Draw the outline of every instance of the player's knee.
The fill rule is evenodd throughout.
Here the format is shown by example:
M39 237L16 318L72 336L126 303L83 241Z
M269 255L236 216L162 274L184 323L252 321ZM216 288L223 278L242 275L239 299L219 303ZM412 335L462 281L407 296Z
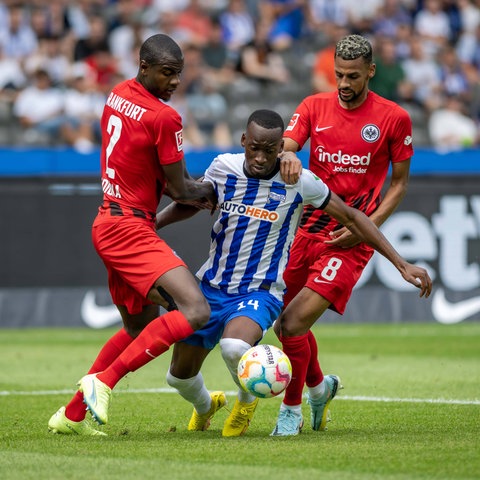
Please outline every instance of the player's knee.
M279 339L281 336L286 337L296 336L300 334L298 327L298 323L291 321L291 319L282 312L280 316L276 321L274 325L274 331Z
M252 348L250 344L240 339L230 338L224 338L219 341L222 357L224 361L232 375L236 375L238 363L243 354L249 349Z
M184 307L179 307L179 308L185 316L193 329L197 330L205 326L209 319L211 310L208 303L204 297L201 297L192 302Z

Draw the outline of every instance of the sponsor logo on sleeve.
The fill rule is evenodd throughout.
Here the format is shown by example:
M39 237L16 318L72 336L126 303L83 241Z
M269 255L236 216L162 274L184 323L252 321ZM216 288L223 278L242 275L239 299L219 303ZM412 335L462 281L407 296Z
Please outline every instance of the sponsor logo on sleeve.
M292 131L295 127L298 121L300 114L297 114L297 113L292 116L288 126L287 125L286 131Z
M175 133L177 148L178 151L182 151L183 149L183 130L182 130L175 132Z

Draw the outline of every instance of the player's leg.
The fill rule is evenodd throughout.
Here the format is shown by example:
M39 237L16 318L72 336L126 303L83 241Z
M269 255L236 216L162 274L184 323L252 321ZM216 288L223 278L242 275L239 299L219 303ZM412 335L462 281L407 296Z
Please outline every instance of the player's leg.
M205 359L211 350L198 345L187 343L190 339L198 336L195 334L188 338L186 342L179 342L175 344L172 355L172 359L169 370L167 374L167 383L178 391L181 396L192 404L194 408L191 418L188 425L188 430L207 430L215 413L226 404L226 400L225 393L220 391L209 392L206 387L200 369Z
M79 388L84 394L85 400L94 418L100 423L106 423L108 419L108 407L112 389L127 373L135 371L169 349L172 344L185 338L208 321L210 309L193 276L185 266L178 266L164 273L155 283L148 295L149 299L161 301L167 296L173 300L176 309L152 319L152 306L144 306L140 313L125 313L123 321L133 329L145 325L137 337L118 357L107 369L97 375L93 374L83 377L79 383ZM161 294L156 288L161 287Z
M243 354L260 340L264 334L256 322L247 317L243 316L234 319L229 322L225 330L223 338L219 342L223 359L232 377L238 388L237 398L233 407L229 415L224 424L222 432L222 436L227 437L231 437L243 435L248 428L253 418L259 399L241 388L237 374L238 363Z
M82 391L77 391L66 407L62 407L49 421L49 431L56 433L91 435L97 435L96 430L91 427L88 423L84 425L86 410ZM129 344L133 341L133 337L128 334L125 329L122 328L105 343L87 374L100 372L107 368Z
M302 395L307 373L307 368L311 358L311 352L308 337L310 328L331 303L308 288L303 288L284 310L277 321L276 327L279 331L279 338L282 344L282 348L289 358L292 365L292 379L285 392L276 426L271 435L278 436L297 435L303 426L302 406Z
M237 374L238 362L245 352L260 341L265 333L271 326L281 309L281 303L272 295L267 292L254 292L243 297L239 297L232 305L232 312L224 330L220 344L222 356L231 375L238 388L237 398L230 414L224 424L222 435L226 437L240 436L246 432L253 418L259 399L241 388ZM242 311L242 316L237 315Z

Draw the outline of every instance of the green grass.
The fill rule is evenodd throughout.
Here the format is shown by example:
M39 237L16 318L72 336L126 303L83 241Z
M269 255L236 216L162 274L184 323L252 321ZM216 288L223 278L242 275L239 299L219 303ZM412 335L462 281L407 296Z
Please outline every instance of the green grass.
M226 408L218 413L207 432L187 432L186 427L192 408L175 393L152 393L145 390L167 388L165 377L170 355L163 356L122 380L114 391L109 424L103 428L109 437L95 438L75 437L47 434L46 423L58 407L67 403L78 379L83 375L102 344L115 330L61 329L0 330L0 479L19 479L172 479L214 480L257 479L357 480L480 479L480 326L479 322L447 326L432 324L412 325L329 325L315 328L324 372L339 374L345 387L332 405L332 421L327 432L313 432L308 425L309 408L304 404L306 427L299 437L275 438L268 436L274 426L281 398L261 400L252 425L244 437L225 439L221 438L221 429L228 412ZM234 403L234 387L218 351L214 350L205 363L204 374L209 389L226 389L229 403ZM264 341L280 345L270 332Z

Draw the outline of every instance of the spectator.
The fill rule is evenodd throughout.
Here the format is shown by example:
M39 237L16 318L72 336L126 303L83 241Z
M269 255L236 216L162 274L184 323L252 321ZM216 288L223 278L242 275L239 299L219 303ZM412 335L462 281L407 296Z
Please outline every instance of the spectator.
M29 55L35 52L38 45L37 38L30 24L26 10L22 4L12 3L8 9L8 22L6 27L0 30L0 46L3 50L4 54L8 57L14 58L21 62Z
M450 23L448 15L442 9L442 4L440 0L425 0L424 6L417 14L414 20L414 31L420 38L424 44L425 52L426 56L433 58L439 50L447 44L452 35Z
M229 148L232 144L232 140L230 131L228 125L228 108L226 100L223 96L208 79L207 72L202 56L200 48L195 45L187 45L184 49L184 58L185 66L182 75L182 81L178 89L178 93L185 92L186 102L186 111L190 112L199 128L205 138L204 144L210 144L220 148ZM192 126L192 119L189 124ZM188 125L188 116L186 119Z
M405 92L405 74L402 66L396 57L395 43L393 39L386 37L378 37L376 50L378 53L375 58L375 63L376 67L374 77L370 79L369 85L372 91L390 100L397 102L403 99Z
M479 142L479 127L471 117L467 115L464 103L456 95L451 95L446 97L441 108L434 111L429 118L428 127L430 138L434 147L443 152L460 150L466 147L478 146Z
M303 32L304 22L306 14L307 0L262 0L260 3L260 21L270 25L268 39L272 48L277 51L281 51L289 49L295 41L299 39Z
M71 145L78 151L82 153L90 153L93 149L95 144L100 142L100 119L106 99L104 95L97 90L93 75L86 64L79 63L74 65L69 79L67 83L68 87L64 95L64 112L65 118L61 128L62 137L67 144Z
M32 75L37 69L43 69L47 71L52 81L56 85L60 85L65 81L67 73L70 67L71 63L70 59L63 49L63 43L64 39L54 35L47 35L38 38L38 46L37 50L27 57L24 62L24 69L27 75Z
M108 44L108 38L107 25L105 19L100 15L93 15L89 17L89 34L84 38L80 38L75 42L74 47L73 58L74 62L82 61L89 57L98 51L98 50L105 49Z
M15 97L18 91L26 85L26 78L22 70L18 61L13 58L4 55L3 50L0 45L0 100L4 100L10 103Z
M373 33L373 26L378 16L378 12L380 8L384 4L384 0L345 0L349 14L349 28L355 33L360 33L364 35Z
M154 33L152 29L146 25L146 21L142 9L130 0L120 0L117 4L116 26L110 32L108 39L109 48L112 54L118 62L123 62L126 58L130 57L133 50L135 47L135 53L138 53L139 47L148 37ZM136 73L136 67L138 56L133 59L135 66L135 72L132 78Z
M187 45L190 40L190 35L188 31L184 29L179 27L177 22L178 12L174 10L170 11L164 11L156 21L156 24L151 26L154 29L160 33L166 34L172 38L181 46Z
M185 151L197 148L204 148L207 144L207 140L200 128L193 113L190 109L188 103L187 98L184 91L177 91L175 95L169 102L170 106L178 112L182 118L183 130L182 136L183 142L183 147Z
M23 140L27 143L33 143L42 142L51 144L55 142L59 137L60 128L63 122L63 112L64 98L62 90L53 86L50 76L46 70L40 69L34 73L32 85L28 86L18 94L13 106L13 112L15 116L19 121L24 130Z
M451 46L447 45L438 53L438 62L440 73L441 84L443 92L447 95L455 95L465 102L469 102L471 99L471 87L469 83L469 73L457 56L455 49Z
M205 67L205 72L208 79L207 81L216 88L220 89L230 84L234 81L236 75L235 68L235 64L223 40L223 34L221 25L218 19L214 18L212 21L212 26L208 34L207 42L201 49L202 56Z
M95 81L99 89L101 90L106 96L111 89L116 81L124 80L122 78L118 78L119 70L118 63L111 53L107 44L98 46L97 50L91 55L85 59L85 63L89 66L94 73L95 77Z
M395 38L394 37L395 43L396 56L399 61L404 61L410 57L411 53L411 41L413 37L413 28L411 23L399 23L397 26Z
M337 42L342 38L348 34L348 29L340 25L333 25L330 29L330 35L328 44L315 55L312 77L312 87L313 93L327 92L336 90L337 86L335 73L334 62L335 47Z
M423 40L419 37L413 37L410 42L411 56L401 63L405 73L405 100L416 103L426 109L427 112L431 111L439 106L439 96L441 93L441 82L439 69L435 62L425 54Z
M258 81L265 85L271 82L276 83L284 83L288 82L290 78L290 74L280 54L273 49L268 38L270 25L264 21L260 21L257 25L254 40L242 49L240 54L239 71L248 78Z
M465 32L461 35L459 40L456 46L456 50L459 58L464 64L472 65L480 74L480 23L473 32Z
M197 46L202 47L207 43L208 35L212 27L212 22L210 17L206 11L202 6L200 0L190 0L189 4L184 9L180 11L177 17L177 27L189 33L189 41Z
M461 35L466 34L474 34L475 30L480 26L480 4L476 1L476 5L470 0L457 0L457 3L460 17L461 31Z
M310 0L307 12L308 12L308 20L310 31L316 35L325 36L328 40L336 36L335 31L340 27L347 28L349 17L347 6L345 0L338 0L334 2L330 0Z
M237 59L241 48L253 41L255 34L255 25L254 20L243 0L230 0L226 11L220 14L219 19L223 34L223 40L232 57Z
M375 20L373 22L373 35L391 38L396 38L399 25L411 24L411 17L405 6L397 0L385 0L378 10Z
M167 12L178 12L184 9L188 6L189 0L152 0L151 3L152 10L156 13L157 19Z

